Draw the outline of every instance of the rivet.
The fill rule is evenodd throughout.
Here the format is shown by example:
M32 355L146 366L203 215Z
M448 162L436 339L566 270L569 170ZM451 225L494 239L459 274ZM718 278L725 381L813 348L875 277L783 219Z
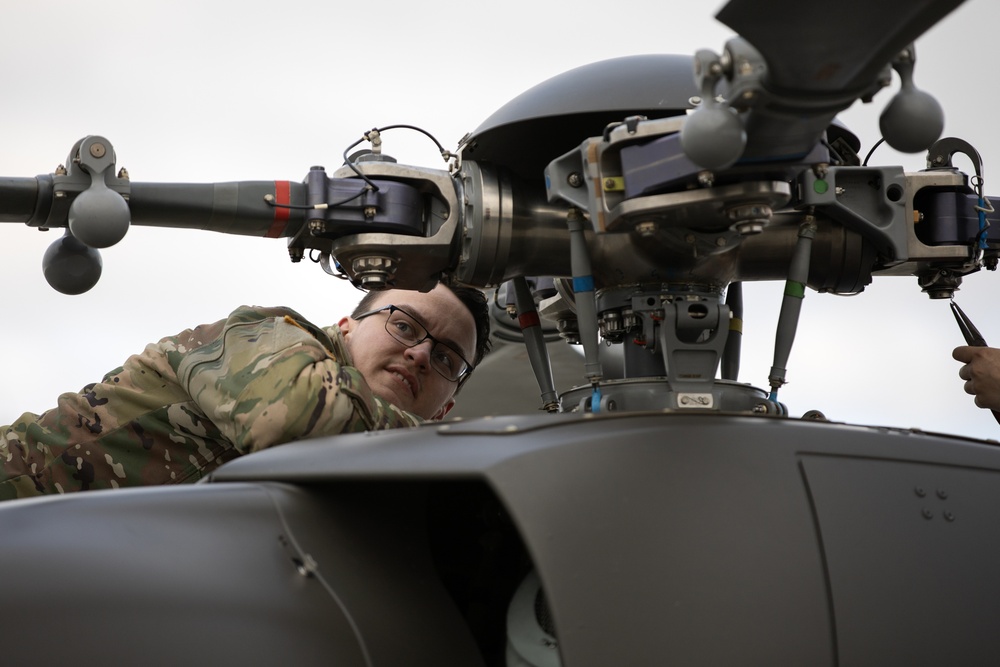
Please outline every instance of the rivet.
M922 511L922 515L924 518L929 520L933 518L933 513L930 509L926 508L925 507Z
M954 521L955 517L953 513L948 511L947 511L943 513L943 515L946 521L950 522Z
M921 497L925 497L926 493L924 489L923 488L918 486L914 490L917 496L923 498Z
M937 489L937 497L943 500L948 498L948 492L942 489Z

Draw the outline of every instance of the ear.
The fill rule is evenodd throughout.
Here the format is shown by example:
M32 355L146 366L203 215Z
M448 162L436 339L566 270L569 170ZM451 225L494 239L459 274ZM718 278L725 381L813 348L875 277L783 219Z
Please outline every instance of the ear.
M437 413L430 418L429 420L438 421L444 418L447 414L454 406L456 402L454 398L450 398L442 407Z
M344 317L338 322L338 326L345 340L346 341L357 323L357 321L349 317Z

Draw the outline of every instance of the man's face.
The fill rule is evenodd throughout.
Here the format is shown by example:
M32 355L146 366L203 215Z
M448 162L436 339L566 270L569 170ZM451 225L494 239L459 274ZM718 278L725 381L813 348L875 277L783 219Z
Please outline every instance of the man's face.
M386 332L385 325L389 312L385 311L357 320L348 317L341 320L339 325L354 363L364 377L374 394L398 407L427 419L442 419L455 403L453 396L459 384L445 378L430 365L430 354L433 342L428 339L413 347L405 347ZM474 359L476 329L473 316L452 291L442 284L427 293L405 290L388 290L380 294L371 310L392 304L401 308L425 326L431 336L459 351L466 360Z

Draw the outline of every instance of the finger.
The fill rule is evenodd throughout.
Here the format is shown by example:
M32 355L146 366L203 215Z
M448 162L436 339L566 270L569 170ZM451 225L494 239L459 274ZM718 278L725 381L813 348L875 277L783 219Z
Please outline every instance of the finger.
M964 364L960 369L958 374L960 378L967 381L972 379L972 370L970 364Z
M972 361L976 348L969 346L960 346L953 349L952 355L955 360L965 363Z
M964 383L964 390L967 394L974 395L976 393L973 386L973 382L971 379Z

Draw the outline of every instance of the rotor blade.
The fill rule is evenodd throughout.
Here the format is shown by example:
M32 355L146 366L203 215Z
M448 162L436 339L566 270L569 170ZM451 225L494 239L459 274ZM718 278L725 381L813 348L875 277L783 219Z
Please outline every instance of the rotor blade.
M819 6L826 8L818 12L807 9L800 0L730 0L715 17L752 44L768 63L767 88L777 92L808 95L863 90L874 82L883 68L903 49L959 5L964 0L844 0Z

